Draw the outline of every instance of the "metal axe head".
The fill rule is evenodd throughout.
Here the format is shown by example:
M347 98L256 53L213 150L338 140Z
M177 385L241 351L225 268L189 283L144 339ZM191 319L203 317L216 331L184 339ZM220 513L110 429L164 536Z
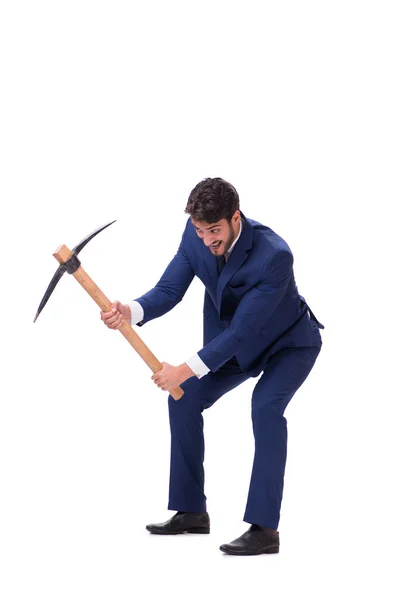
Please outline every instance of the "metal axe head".
M35 322L49 299L54 289L66 270L69 274L73 274L77 270L81 263L77 257L79 253L87 244L90 241L99 233L117 221L115 220L105 225L100 227L87 236L72 249L72 255L64 264L60 264L51 281L39 305L34 321Z

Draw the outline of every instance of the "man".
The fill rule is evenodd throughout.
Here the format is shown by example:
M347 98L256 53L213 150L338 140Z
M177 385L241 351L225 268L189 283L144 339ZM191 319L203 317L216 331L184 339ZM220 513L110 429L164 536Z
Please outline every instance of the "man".
M190 194L185 211L189 216L178 251L153 289L129 304L113 303L112 312L102 312L101 317L108 328L117 329L125 319L140 326L164 314L181 301L195 275L205 284L204 315L204 346L198 353L179 366L165 364L152 378L157 386L166 391L182 385L184 397L178 401L168 398L171 436L171 459L168 509L178 511L167 522L147 526L148 531L155 534L210 533L210 524L204 492L204 444L202 411L211 406L223 395L249 378L261 375L252 393L252 417L255 446L254 462L244 519L251 526L241 537L219 548L225 553L243 555L279 552L279 534L277 530L280 515L287 445L286 419L283 414L288 403L310 372L321 349L320 324L298 292L293 273L293 256L286 242L268 227L248 218L240 211L238 194L233 185L220 178L207 178L198 183Z

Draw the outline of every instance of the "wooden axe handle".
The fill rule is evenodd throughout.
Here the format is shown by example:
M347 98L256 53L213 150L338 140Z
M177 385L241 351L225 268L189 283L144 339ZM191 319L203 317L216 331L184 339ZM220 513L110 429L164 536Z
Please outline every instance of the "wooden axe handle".
M120 328L118 329L154 373L162 369L162 365L134 330L128 322L124 320ZM112 308L111 302L88 275L81 266L72 274L75 278L103 311L109 312ZM60 264L64 264L72 256L72 252L65 245L61 245L53 255ZM170 391L171 396L176 400L180 399L185 392L179 387Z

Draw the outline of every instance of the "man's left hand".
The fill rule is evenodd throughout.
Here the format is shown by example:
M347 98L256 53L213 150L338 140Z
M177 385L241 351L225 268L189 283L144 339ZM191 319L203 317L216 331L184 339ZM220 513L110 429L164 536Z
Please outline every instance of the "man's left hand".
M170 391L180 386L187 379L195 375L195 374L186 363L184 363L178 366L173 366L163 361L161 370L155 373L152 377L152 379L158 387L165 391Z

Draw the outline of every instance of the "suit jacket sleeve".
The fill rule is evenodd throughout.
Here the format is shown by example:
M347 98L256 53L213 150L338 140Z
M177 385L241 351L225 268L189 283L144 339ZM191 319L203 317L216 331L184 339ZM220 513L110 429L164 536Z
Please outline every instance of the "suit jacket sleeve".
M182 238L181 243L175 256L169 264L155 287L139 298L134 299L142 306L144 313L144 319L136 325L141 326L151 320L161 316L170 310L179 303L182 299L194 277L194 272L191 266L185 251L185 242L186 228Z
M269 321L278 307L290 280L293 262L293 257L290 251L285 250L276 252L263 267L259 283L249 290L243 297L238 306L228 329L216 337L199 351L199 356L208 367L214 372L220 368L224 363L239 352L245 345L251 341L252 337L268 326Z

